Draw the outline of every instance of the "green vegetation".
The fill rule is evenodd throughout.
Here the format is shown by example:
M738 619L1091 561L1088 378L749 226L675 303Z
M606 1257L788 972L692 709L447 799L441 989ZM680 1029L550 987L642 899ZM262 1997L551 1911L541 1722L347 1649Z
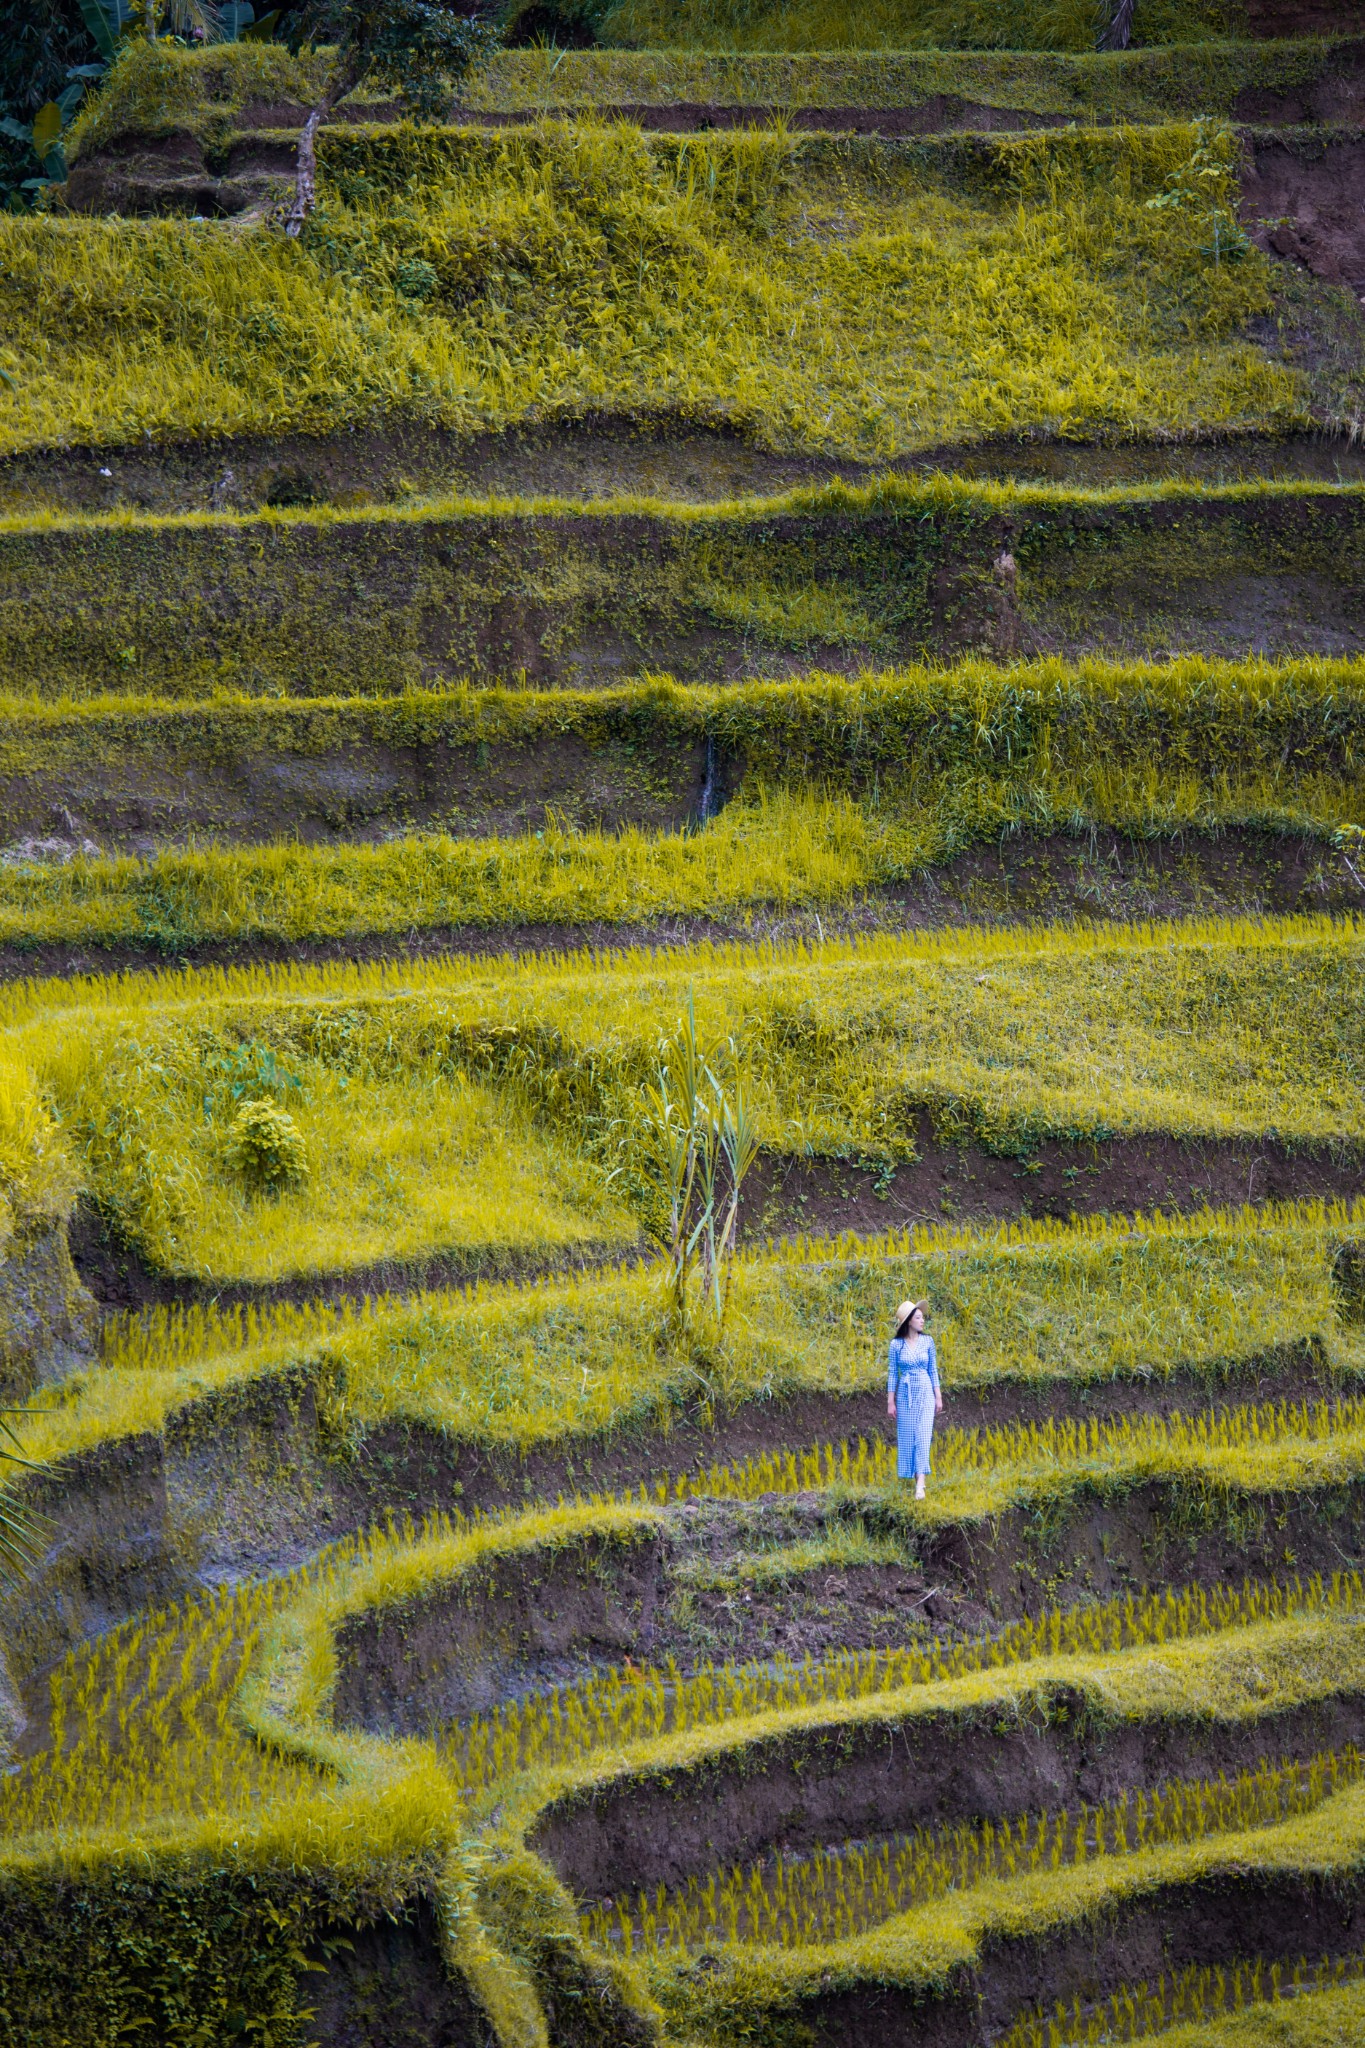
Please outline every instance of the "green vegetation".
M1026 1815L998 1829L989 1822L895 1838L870 1851L862 1846L762 1862L696 1879L660 1902L643 1892L586 1915L587 1938L651 1956L672 1949L703 1950L740 1943L785 1948L834 1944L953 1890L1134 1850L1264 1825L1316 1809L1324 1799L1359 1780L1363 1765L1353 1749L1278 1768L1266 1766L1215 1782L1170 1781L1150 1795L1142 1789L1106 1806Z
M605 1752L788 1711L877 1700L915 1686L931 1686L1039 1659L1104 1655L1146 1646L1179 1643L1297 1615L1337 1616L1354 1611L1362 1595L1359 1584L1338 1579L1328 1591L1317 1582L1283 1591L1247 1583L1240 1594L1221 1592L1211 1600L1169 1594L1046 1614L1002 1630L984 1646L932 1645L921 1651L851 1653L797 1666L779 1657L771 1667L704 1666L682 1678L676 1668L640 1668L512 1703L493 1715L475 1717L443 1733L442 1754L469 1793L478 1793L521 1774L560 1770ZM609 1914L595 1923L605 1930Z
M884 939L783 954L773 949L488 966L457 962L408 970L307 968L280 975L162 979L15 995L9 1043L49 1093L80 1176L121 1236L163 1271L252 1280L443 1255L476 1262L632 1243L630 1213L652 1215L656 1138L648 1099L661 1043L692 1003L704 1043L734 1041L756 1137L770 1154L913 1163L922 1115L940 1138L1026 1161L1046 1137L1088 1146L1131 1133L1355 1147L1362 1137L1357 1030L1361 943L1353 926L1304 921ZM236 1167L231 1127L242 1102L269 1098L295 1121L312 1168L308 1181L251 1197Z
M432 1430L450 1439L526 1453L553 1448L568 1455L571 1482L593 1487L597 1456L698 1410L817 1391L875 1398L886 1374L880 1337L888 1299L908 1292L933 1298L940 1344L957 1386L1089 1384L1190 1371L1217 1389L1223 1376L1282 1347L1285 1357L1320 1355L1348 1389L1364 1363L1355 1325L1339 1323L1332 1270L1340 1245L1362 1231L1361 1214L1310 1206L1229 1216L917 1231L879 1244L856 1240L740 1259L727 1346L712 1357L660 1341L664 1304L652 1271L563 1279L528 1290L505 1286L337 1308L189 1309L109 1322L102 1369L74 1377L25 1424L30 1456L51 1461L108 1439L162 1430L176 1410L226 1387L300 1367L314 1375L333 1437L356 1444L395 1421ZM726 1498L753 1492L744 1466L715 1468L700 1454L690 1477L659 1448L658 1463L675 1474L652 1500L685 1499L701 1486ZM799 1484L803 1467L784 1465L765 1474L778 1489ZM822 1463L809 1475L816 1484L840 1479L843 1453L835 1470ZM854 1436L868 1426L858 1409Z
M1358 1145L1362 1136L1357 1032L1361 942L1355 927L1310 919L1113 931L1084 929L883 939L783 954L773 949L505 965L457 962L408 970L323 968L267 973L44 988L12 997L10 1043L57 1107L69 1160L119 1234L162 1271L254 1280L440 1255L475 1264L630 1244L653 1211L657 1143L648 1096L661 1042L692 1004L704 1043L734 1041L755 1135L770 1155L913 1163L922 1116L940 1138L1026 1161L1047 1137L1091 1147L1131 1133L1237 1140L1272 1133L1286 1146ZM242 1181L232 1129L243 1102L268 1099L293 1120L310 1164L309 1179L253 1195Z
M1365 1805L1357 1722L1365 1684L1365 958L1358 916L1122 923L1073 891L1084 924L910 932L953 856L1022 905L1017 834L1197 843L1190 902L1352 904L1365 887L1361 639L1365 487L1324 482L1220 484L1223 438L1356 427L1360 309L1250 244L1242 139L1227 123L1262 108L1303 162L1358 84L1359 51L1327 40L1255 47L1228 0L1138 0L1138 51L1098 58L1092 0L908 0L813 11L804 0L556 0L508 28L596 34L597 49L513 49L469 89L480 125L410 125L354 102L318 136L319 202L296 238L269 221L306 107L347 81L332 54L131 43L73 127L69 195L0 218L0 447L15 487L90 504L125 489L211 509L0 521L1 965L112 946L155 970L6 983L0 1004L0 2038L46 2048L267 2048L478 2040L491 2048L792 2048L977 2027L1009 2048L1163 2037L1171 2048L1326 2048L1360 2034ZM401 476L514 475L691 475L836 479L761 501L422 498ZM891 1304L927 1299L946 1389L926 1499L898 1478L883 1403ZM1000 437L1048 442L1045 489L849 468ZM1068 444L1200 441L1172 484L1072 489ZM499 954L511 926L598 935L649 921L657 950ZM613 107L761 107L764 128L644 134ZM924 136L794 132L789 112L899 108ZM1274 241L1352 277L1353 255L1297 201ZM1215 1190L1339 1187L1345 1200L1212 1210ZM1299 440L1227 473L1330 475L1326 454ZM940 1225L856 1237L877 1204ZM273 511L231 514L233 461ZM467 958L419 956L457 926L479 929ZM756 942L790 908L818 943ZM1093 459L1086 475L1147 473L1132 448ZM223 218L123 217L172 202Z
M1045 2018L1027 2016L1002 2037L1003 2048L1082 2048L1082 2044L1139 2039L1159 2032L1164 2048L1271 2048L1349 2048L1365 2015L1365 1993L1357 1982L1359 1960L1355 1956L1313 1960L1305 1957L1293 1965L1236 1964L1230 1969L1193 1966L1149 1984L1125 1986L1096 2010L1083 2011L1079 1998Z
M0 321L4 334L0 448L345 427L397 417L443 424L464 433L597 409L670 411L742 423L760 442L873 457L1006 430L1115 435L1287 427L1305 420L1306 384L1240 337L1249 317L1270 307L1268 266L1255 250L1215 264L1204 246L1235 200L1237 145L1232 131L1190 124L887 148L757 133L646 140L627 127L553 123L507 132L332 129L323 136L321 205L297 248L267 229L192 222L16 218L0 221ZM1151 207L1195 165L1201 169L1198 203Z
M545 46L502 50L463 84L461 99L472 111L502 113L691 103L794 110L806 107L918 107L942 94L1003 110L1089 122L1156 122L1202 115L1234 116L1238 93L1248 89L1308 90L1350 64L1350 45L1315 37L1295 42L1188 42L1115 54L1096 54L1088 35L1077 54L872 46L867 36L848 50L777 54L758 49L582 49ZM68 138L75 157L89 159L125 136L194 135L214 161L252 127L248 108L313 104L323 81L321 64L268 42L221 44L191 51L137 42L126 50L112 79L83 104Z
M1259 86L1281 92L1310 87L1335 74L1346 52L1325 38L1290 42L1193 43L1127 53L1070 55L858 48L835 54L780 54L757 51L518 49L502 51L464 90L465 105L486 112L658 105L679 101L708 106L803 108L913 108L942 95L1003 110L1089 122L1147 122L1195 114L1233 116L1238 92ZM111 96L104 111L112 133L117 107ZM970 128L974 117L965 111L950 125Z
M8 1778L0 1790L0 1832L10 1838L73 1832L126 1834L203 1815L276 1809L301 1790L315 1791L307 1775L255 1747L236 1724L231 1711L236 1683L251 1663L264 1623L291 1591L287 1581L275 1580L236 1589L128 1623L78 1658L71 1652L50 1676L48 1738L41 1766Z
M1001 1713L1005 1703L1093 1687L1097 1711L1131 1713L1268 1713L1355 1683L1357 1580L1179 1593L1035 1615L988 1641L755 1674L618 1672L577 1693L534 1697L442 1734L439 1745L391 1743L327 1726L323 1714L336 1669L333 1633L346 1617L413 1602L435 1585L501 1556L534 1560L608 1531L627 1542L658 1527L658 1506L603 1503L419 1533L402 1526L336 1552L287 1586L278 1580L129 1624L93 1652L73 1655L51 1677L51 1737L5 1786L7 1869L41 1873L55 1856L93 1872L134 1843L167 1883L188 1855L230 1872L263 1872L300 1842L343 1882L395 1883L384 1871L443 1873L470 1915L452 1955L482 1996L525 2014L540 1982L480 1928L505 1929L500 1887L520 1868L511 1845L554 1789L591 1781L627 1740L632 1770L666 1768L781 1728L955 1709ZM1232 1219L917 1238L882 1262L824 1247L805 1260L743 1262L736 1275L735 1360L753 1392L775 1383L873 1387L881 1362L849 1340L897 1290L932 1291L945 1305L940 1339L958 1377L1113 1374L1161 1361L1217 1374L1238 1357L1317 1333L1352 1360L1351 1335L1333 1316L1331 1261L1351 1218L1310 1211ZM662 1381L646 1335L661 1306L648 1274L559 1285L534 1297L514 1288L317 1317L283 1306L268 1318L204 1310L128 1327L104 1367L31 1422L33 1454L47 1459L116 1429L145 1430L167 1403L313 1352L332 1380L330 1428L344 1434L400 1415L528 1445L575 1432L589 1480L596 1432L694 1395L691 1367ZM482 1876L465 1864L450 1794L461 1781L483 1806L503 1801L512 1833ZM1300 1443L1281 1435L1272 1453L1278 1482L1295 1484L1299 1451L1312 1459L1325 1442L1315 1417L1280 1414L1268 1426L1308 1425ZM1214 1869L1266 1853L1240 1834L1203 1838ZM241 1698L245 1731L230 1700L260 1627L269 1652ZM1116 1874L1111 1853L1056 1872ZM533 1333L542 1344L529 1371L516 1347ZM1249 1411L1240 1437L1264 1433L1268 1421ZM990 1914L992 1879L967 1892ZM667 1491L685 1497L708 1483L700 1475ZM509 1768L525 1788L506 1806ZM729 1960L722 1989L737 1996ZM1335 1817L1341 1795L1315 1810Z

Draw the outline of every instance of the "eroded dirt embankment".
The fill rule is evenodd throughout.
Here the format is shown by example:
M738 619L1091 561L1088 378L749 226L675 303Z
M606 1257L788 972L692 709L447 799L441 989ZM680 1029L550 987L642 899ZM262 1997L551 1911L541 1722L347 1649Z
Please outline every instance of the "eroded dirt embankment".
M1356 1484L1263 1496L1203 1488L1198 1478L1136 1481L1121 1475L984 1519L925 1524L905 1515L893 1496L867 1499L865 1521L894 1530L906 1556L876 1564L830 1562L813 1570L782 1562L781 1545L822 1539L841 1526L845 1509L823 1495L778 1496L753 1505L689 1502L661 1512L659 1533L608 1545L597 1539L513 1555L439 1585L399 1607L375 1609L347 1623L339 1639L338 1721L391 1735L417 1734L524 1693L566 1684L627 1658L686 1671L712 1663L818 1658L843 1648L894 1648L924 1637L978 1637L1002 1621L1050 1607L1187 1584L1206 1585L1346 1568L1365 1555L1365 1487Z
M186 1402L161 1428L95 1445L23 1480L21 1490L50 1524L46 1548L20 1600L0 1606L0 1631L12 1679L22 1685L71 1647L104 1633L132 1613L183 1596L197 1586L290 1570L330 1541L396 1513L499 1511L565 1495L610 1493L796 1446L876 1439L889 1431L883 1394L815 1394L751 1401L709 1420L681 1414L665 1434L640 1424L552 1445L526 1456L405 1422L375 1427L341 1451L318 1412L327 1361L274 1374ZM1290 1346L1200 1372L1001 1382L982 1387L948 1385L947 1426L965 1429L1058 1417L1098 1420L1282 1398L1329 1398L1337 1386L1312 1345ZM793 1641L785 1611L746 1606L741 1590L700 1601L696 1654L707 1655L706 1630L728 1639L725 1654L761 1655ZM455 1601L451 1641L466 1624L495 1647L506 1637L496 1586L484 1604ZM412 1693L404 1664L376 1663L372 1712ZM811 1588L843 1611L864 1580L858 1573L841 1589L815 1577ZM899 1574L876 1581L891 1616L910 1612ZM532 1575L515 1594L556 1628L553 1606L541 1603ZM434 1710L418 1691L410 1711L425 1726ZM569 1645L552 1655L579 1661L593 1652ZM485 1689L496 1682L472 1669L465 1682ZM529 1659L524 1646L511 1661L519 1670ZM535 1619L517 1624L514 1634L541 1626Z
M417 504L450 496L494 499L563 497L589 503L634 496L693 504L769 495L839 479L862 483L878 475L948 473L986 481L1005 480L1096 488L1173 481L1219 484L1275 479L1334 482L1365 478L1365 448L1338 434L1238 435L1108 444L1057 440L1044 435L939 445L879 463L763 448L723 422L708 426L664 414L590 414L551 425L467 436L399 421L340 434L233 437L40 450L0 457L0 515L24 518L44 512L236 512L315 505ZM1265 179L1281 177L1290 158L1267 144ZM1264 213L1259 184L1249 204Z
M1003 2031L1020 2011L1097 2003L1118 1990L1193 1968L1226 1966L1238 1960L1294 1965L1304 1955L1329 1959L1353 1955L1365 1936L1365 1886L1356 1872L1265 1871L1237 1867L1194 1882L1155 1884L1112 1906L1093 1909L1070 1923L1043 1926L1036 1932L987 1935L975 1970L955 1969L941 1990L865 1981L843 1990L810 1990L773 2015L779 2028L800 2027L808 2048L846 2048L850 2042L876 2042L879 2048L977 2048Z
M1298 913L1352 915L1365 911L1359 864L1322 837L1231 828L1218 833L1183 831L1159 839L1099 829L1079 836L1021 831L961 852L904 883L875 886L831 902L796 905L755 904L728 917L668 914L648 919L451 924L293 939L268 935L204 941L169 929L105 945L87 941L0 945L0 980L164 970L168 964L249 966L342 959L359 962L611 952L723 942L809 942L850 935L1067 922L1144 922L1196 917L1264 917ZM545 764L545 800L583 826L678 828L694 813L704 779L704 766L674 759L675 791L643 804L628 781L609 789L607 763L591 791L573 781L573 760ZM149 790L145 806L116 822L100 850L156 852L161 834L179 836L188 805L166 815ZM521 785L515 763L501 790L495 780L483 793L487 810L471 823L493 834L541 823L545 811L515 814L508 784ZM257 821L280 837L309 837L308 799L298 794L293 833L266 764ZM68 858L81 839L12 842L9 858L31 867ZM54 822L86 840L100 805L97 769L81 788L89 808L78 821L65 807ZM351 828L358 839L380 827L362 816ZM155 916L157 891L149 874L148 922Z
M1223 1721L1162 1715L1099 1723L1085 1695L1062 1686L1045 1686L1022 1718L968 1710L907 1713L891 1698L877 1723L759 1736L703 1763L639 1772L554 1803L532 1831L531 1842L578 1899L589 1902L666 1885L776 1853L798 1855L850 1841L879 1841L897 1833L1110 1802L1174 1779L1234 1776L1263 1762L1282 1763L1357 1744L1365 1727L1365 1694L1353 1691L1257 1717Z

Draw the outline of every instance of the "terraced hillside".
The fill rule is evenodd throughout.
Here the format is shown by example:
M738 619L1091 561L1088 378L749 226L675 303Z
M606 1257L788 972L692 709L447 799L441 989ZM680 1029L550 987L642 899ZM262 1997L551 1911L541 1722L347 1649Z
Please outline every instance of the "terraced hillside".
M1365 51L1357 9L1284 0L1136 0L1127 48L1099 51L1089 0L555 2L506 12L503 47L432 123L361 87L320 132L318 204L295 241L279 210L326 55L132 37L66 132L67 181L0 220L0 2045L183 2048L1057 2048L1150 2038L1176 2048L1326 2048L1365 2033L1365 1536ZM946 1389L926 1499L899 1478L883 1390L893 1310L926 1298Z

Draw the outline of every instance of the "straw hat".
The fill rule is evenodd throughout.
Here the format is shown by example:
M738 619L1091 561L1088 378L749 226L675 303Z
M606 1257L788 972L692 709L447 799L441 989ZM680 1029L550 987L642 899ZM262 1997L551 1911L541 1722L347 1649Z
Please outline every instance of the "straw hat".
M901 1329L917 1309L927 1310L927 1302L923 1300L906 1300L900 1305L895 1314L894 1325L897 1330Z

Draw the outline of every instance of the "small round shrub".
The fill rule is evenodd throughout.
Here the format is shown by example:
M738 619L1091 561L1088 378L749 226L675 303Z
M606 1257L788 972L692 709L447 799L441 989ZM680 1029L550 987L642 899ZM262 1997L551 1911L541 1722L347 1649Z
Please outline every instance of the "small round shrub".
M396 289L401 296L423 302L430 300L438 294L440 280L435 268L426 258L412 257L398 263L395 275Z
M309 1177L305 1139L292 1118L269 1099L247 1101L238 1111L227 1133L227 1158L230 1168L241 1176L250 1191L258 1193L277 1193L286 1188L300 1185Z

